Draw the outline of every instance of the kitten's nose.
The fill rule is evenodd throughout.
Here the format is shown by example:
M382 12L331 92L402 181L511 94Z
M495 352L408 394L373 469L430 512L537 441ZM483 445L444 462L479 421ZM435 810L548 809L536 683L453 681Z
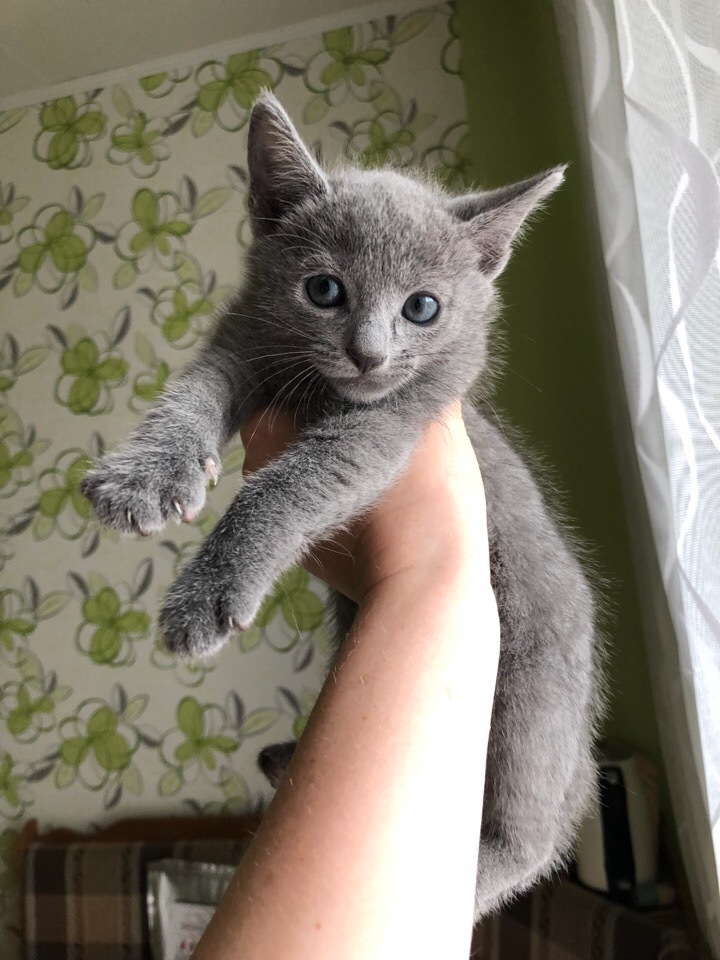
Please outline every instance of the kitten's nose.
M386 359L384 355L366 353L348 344L346 351L349 358L362 374L367 373L383 365Z

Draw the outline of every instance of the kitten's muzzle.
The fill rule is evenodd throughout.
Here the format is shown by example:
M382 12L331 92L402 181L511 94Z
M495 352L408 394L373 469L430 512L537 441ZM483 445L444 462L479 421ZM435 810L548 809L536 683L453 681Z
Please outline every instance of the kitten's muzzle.
M387 358L385 355L365 352L352 345L347 345L346 350L347 355L362 375L380 368L386 364Z

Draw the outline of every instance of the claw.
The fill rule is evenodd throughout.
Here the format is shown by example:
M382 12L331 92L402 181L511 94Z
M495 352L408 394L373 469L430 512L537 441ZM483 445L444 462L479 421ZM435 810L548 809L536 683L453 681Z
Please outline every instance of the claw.
M217 463L211 458L209 457L205 459L204 466L204 471L210 480L213 487L217 484L219 475Z
M182 517L184 514L184 510L183 508L177 499L173 499L172 504L178 515Z
M135 519L131 509L128 508L125 515L128 526L132 529L135 525ZM144 531L138 527L136 531L140 536L146 538L151 536L152 534L149 532Z

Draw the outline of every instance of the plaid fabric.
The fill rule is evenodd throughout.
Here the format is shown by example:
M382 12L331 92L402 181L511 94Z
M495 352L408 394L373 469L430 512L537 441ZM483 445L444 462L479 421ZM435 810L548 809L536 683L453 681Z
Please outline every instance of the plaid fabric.
M26 855L24 901L26 960L151 960L146 914L146 867L149 862L169 857L185 860L232 864L237 864L249 842L247 838L233 841L191 841L176 843L104 843L83 842L64 845L39 843L31 844Z
M669 923L678 917L666 911L658 919L617 906L603 898L567 880L539 886L501 913L481 923L475 931L471 960L696 960L697 956L685 933Z
M27 960L151 960L146 914L146 869L149 862L170 857L183 860L236 864L250 841L249 833L232 840L204 839L172 843L154 824L150 842L121 842L111 835L103 842L56 837L53 842L30 841L26 854L25 885L25 935ZM482 923L474 934L472 960L693 960L697 955L683 932L668 921L672 914L664 913L662 922L620 907L565 880L541 886L499 915ZM177 837L177 825L167 827Z

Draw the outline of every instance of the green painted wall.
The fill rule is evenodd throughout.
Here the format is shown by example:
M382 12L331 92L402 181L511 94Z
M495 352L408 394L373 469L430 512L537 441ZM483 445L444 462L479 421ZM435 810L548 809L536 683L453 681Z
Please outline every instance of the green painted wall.
M611 319L598 297L591 256L592 225L584 214L580 164L551 6L547 0L459 0L458 22L473 155L473 177L484 186L496 186L522 178L562 162L572 162L566 183L520 248L503 278L503 330L507 342L506 369L497 394L499 405L551 465L579 534L591 545L600 574L607 578L610 702L604 733L628 739L659 761L660 753L622 493L617 448L611 417L611 386L606 372Z

